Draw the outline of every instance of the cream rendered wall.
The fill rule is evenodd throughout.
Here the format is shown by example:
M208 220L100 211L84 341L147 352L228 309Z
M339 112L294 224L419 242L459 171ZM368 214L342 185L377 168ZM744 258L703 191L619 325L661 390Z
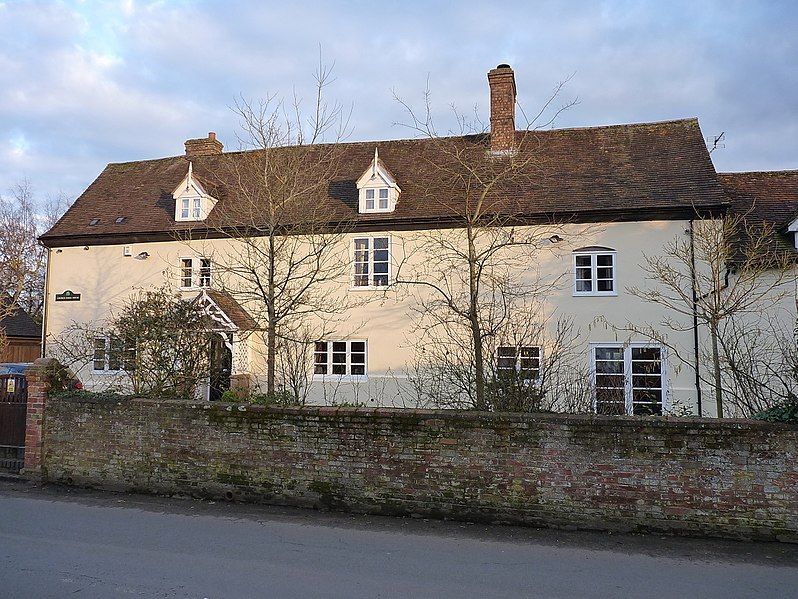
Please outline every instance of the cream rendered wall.
M546 254L537 267L545 274L567 273L559 290L551 294L546 303L547 312L571 315L584 336L584 355L587 364L589 343L640 341L614 329L628 323L657 325L665 315L661 308L645 303L629 294L626 287L647 285L640 267L644 254L658 255L666 242L678 235L684 235L688 225L687 221L645 221L584 226L567 224L559 229L563 241L553 247L554 253ZM136 288L156 287L168 281L177 288L178 258L190 255L209 255L230 251L228 239L189 243L177 241L133 244L132 255L148 252L149 259L141 260L123 256L122 245L57 248L52 250L47 302L47 338L54 338L72 321L89 322L102 320ZM369 300L343 316L336 328L336 337L368 340L368 381L357 383L312 381L309 399L315 403L358 401L371 405L414 405L406 389L406 368L412 357L414 340L408 338L411 327L413 297L395 291L351 290L348 277L329 288L329 294L351 294L358 303ZM572 249L594 245L606 246L617 250L616 277L617 296L573 296ZM696 397L692 369L672 360L668 365L668 403L679 402L693 407ZM238 365L256 375L264 372L262 344L259 339L252 337L247 342L246 365ZM414 233L384 232L392 237L393 261L402 261L403 239L413 239ZM692 334L690 330L668 336L688 356L692 356ZM54 295L68 289L81 295L81 302L54 302ZM84 380L101 384L103 376L83 372ZM340 251L348 256L350 239ZM379 232L349 236L378 236ZM705 407L710 403L705 393ZM422 259L416 254L411 261Z

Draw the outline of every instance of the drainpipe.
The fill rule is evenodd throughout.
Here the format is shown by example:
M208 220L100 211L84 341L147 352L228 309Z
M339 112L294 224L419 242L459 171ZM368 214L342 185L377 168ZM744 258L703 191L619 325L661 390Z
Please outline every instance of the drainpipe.
M48 308L49 290L50 268L51 249L47 247L47 253L45 274L43 306L42 325L41 353L41 357L45 358L47 331Z
M690 250L691 266L692 301L694 354L695 356L694 370L695 376L695 385L697 397L698 416L702 417L702 392L700 380L699 365L700 361L699 348L699 338L698 321L696 269L694 237L694 222L691 218L689 222Z

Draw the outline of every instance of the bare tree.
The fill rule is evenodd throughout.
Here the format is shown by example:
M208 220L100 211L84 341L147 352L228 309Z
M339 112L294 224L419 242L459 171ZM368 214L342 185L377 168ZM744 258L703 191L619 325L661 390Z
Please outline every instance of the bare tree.
M21 307L34 308L41 305L39 286L45 260L45 253L37 241L37 236L41 231L30 186L24 181L14 187L9 197L0 195L0 278L7 301L3 302L3 317L25 302L31 305ZM31 309L34 314L39 310Z
M220 285L245 307L263 327L266 368L266 393L272 396L278 387L295 392L297 401L302 400L306 389L300 381L309 371L300 372L296 369L307 365L297 352L312 355L312 342L323 338L353 300L345 294L330 294L328 283L346 280L349 259L345 236L351 229L351 214L343 205L338 213L331 213L331 204L327 200L339 172L341 153L340 143L347 133L348 115L341 105L326 103L325 92L331 81L331 70L320 63L315 79L316 91L311 110L307 113L296 95L289 103L273 95L259 102L237 100L234 110L241 122L241 146L250 149L223 162L212 176L223 185L232 201L218 203L216 233L230 241L223 250L214 253L213 261Z
M410 120L404 125L427 142L416 158L422 166L426 183L426 200L436 206L442 215L454 220L453 228L417 232L406 236L405 246L410 248L396 270L396 285L418 291L419 314L437 337L438 348L449 357L452 391L470 399L471 407L482 410L490 408L486 387L489 377L486 368L494 359L491 350L533 299L554 288L558 277L547 279L530 274L543 255L554 252L561 228L557 223L528 226L518 220L517 192L542 174L538 139L535 121L528 123L523 131L516 132L514 148L511 152L493 153L489 151L484 126L476 119L470 120L455 111L457 135L440 135L432 118L429 89L425 94L424 112L420 114L398 97ZM564 81L555 90L546 106L558 95Z
M780 342L768 337L762 318L767 316L794 291L794 274L791 252L779 240L772 226L760 223L752 224L748 213L714 218L698 216L691 224L687 235L679 235L666 245L661 255L645 257L643 269L652 286L630 288L629 292L645 301L665 307L667 316L657 325L627 324L627 330L644 335L666 345L681 362L695 368L696 357L685 353L684 349L669 341L665 331L680 332L692 331L694 321L709 334L710 346L701 360L708 364L709 377L701 373L701 380L712 387L718 418L724 415L724 394L732 401L745 395L746 391L763 384L755 364L764 364L753 357L760 352L745 357L741 351L756 350L751 344L760 343L762 347Z
M0 195L0 319L10 316L20 307L36 320L41 320L44 302L44 285L46 265L46 249L38 243L38 237L52 225L63 211L66 201L62 194L50 199L41 206L37 206L29 182L23 181L14 186L8 195ZM4 331L0 331L0 351L5 346L6 340Z

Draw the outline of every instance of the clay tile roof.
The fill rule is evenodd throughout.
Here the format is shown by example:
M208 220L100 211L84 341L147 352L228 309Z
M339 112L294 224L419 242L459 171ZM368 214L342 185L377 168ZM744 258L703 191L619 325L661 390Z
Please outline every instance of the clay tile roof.
M657 218L679 218L697 209L723 206L728 202L717 180L697 119L687 119L664 122L528 132L524 147L536 152L536 176L505 192L512 215L530 220L548 220L561 215L572 220L643 220ZM218 181L210 193L219 200L205 223L175 223L172 191L187 173L188 162L185 156L108 165L51 230L41 237L47 246L130 242L170 238L183 229L217 228L228 204L236 201L234 185L217 174L237 161L242 163L250 152L232 152L219 155L192 157L194 172L203 182ZM330 221L353 221L359 230L438 226L457 217L453 207L458 198L456 190L441 189L440 198L430 193L428 182L436 160L435 147L429 139L345 143L340 146L341 166L319 202ZM358 215L356 181L373 160L375 142L379 145L380 159L395 177L403 192L393 213ZM450 139L481 151L489 147L489 136L481 135ZM126 216L124 223L115 223L116 216ZM99 225L88 225L93 218L100 218Z
M783 171L770 171L727 173L719 173L718 177L731 202L731 208L735 213L746 214L749 221L755 223L769 223L781 230L798 217L798 170L785 170Z
M250 331L258 329L258 324L252 316L227 292L208 288L205 291L208 295L241 331Z

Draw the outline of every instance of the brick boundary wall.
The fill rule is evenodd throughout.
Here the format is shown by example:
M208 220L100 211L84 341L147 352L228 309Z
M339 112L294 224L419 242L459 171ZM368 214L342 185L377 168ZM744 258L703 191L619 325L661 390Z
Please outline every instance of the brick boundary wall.
M727 420L508 414L414 410L313 407L287 408L147 400L97 401L52 397L47 405L42 473L46 480L118 490L163 493L381 514L420 516L572 528L662 532L692 535L798 541L798 427L741 420Z

